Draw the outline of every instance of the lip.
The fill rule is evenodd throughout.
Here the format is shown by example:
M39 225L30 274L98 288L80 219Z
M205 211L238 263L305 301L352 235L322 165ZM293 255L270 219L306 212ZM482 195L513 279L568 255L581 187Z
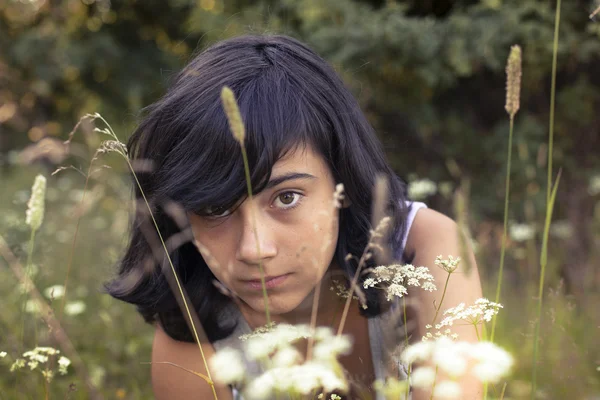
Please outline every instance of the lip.
M265 285L266 289L274 288L282 284L287 278L290 274L290 273L278 276L265 276ZM246 285L251 289L255 289L262 290L262 284L260 279L253 280L245 280Z

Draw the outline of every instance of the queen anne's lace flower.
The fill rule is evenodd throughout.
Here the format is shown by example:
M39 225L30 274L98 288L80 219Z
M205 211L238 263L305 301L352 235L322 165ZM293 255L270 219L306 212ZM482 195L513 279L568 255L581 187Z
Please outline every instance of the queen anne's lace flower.
M409 346L402 352L401 359L407 364L418 362L426 362L435 365L443 373L453 379L457 379L468 372L483 382L495 383L508 374L513 363L513 357L504 350L491 342L482 342L474 343L462 341L454 341L446 337L441 337L434 340L422 341ZM430 390L431 384L426 377L430 375L430 371L418 372L420 369L432 367L421 367L414 370L412 385ZM440 388L438 383L435 388Z
M336 390L346 391L348 386L338 358L342 354L347 354L351 348L350 338L346 335L335 335L330 328L319 327L312 331L308 325L300 325L294 326L286 324L273 325L261 328L251 334L240 337L244 344L245 355L251 360L258 361L263 367L263 373L256 377L247 376L240 351L229 348L218 351L211 361L214 376L221 381L238 384L246 399L268 399L277 394L290 393L305 395L319 389L330 393ZM302 354L294 347L293 343L312 336L314 343L311 361L305 360Z
M400 265L399 263L387 266L379 266L374 268L371 272L373 276L365 279L362 286L366 289L382 284L384 285L387 293L386 299L390 301L395 297L404 297L408 292L407 286L421 287L423 290L432 291L437 289L434 283L434 277L429 273L429 269L423 266L415 267L410 264Z
M435 261L435 265L441 268L447 272L450 273L454 272L457 268L461 260L461 258L459 257L455 258L451 255L448 256L448 259L444 259L443 260L442 255L438 255Z
M51 347L39 346L31 350L27 351L23 353L22 358L17 358L10 367L10 372L22 369L27 366L30 370L34 370L40 366L44 368L41 372L44 378L48 383L54 378L54 371L52 366L48 362L51 356L60 354L60 351ZM67 369L71 362L68 358L61 356L58 360L58 372L61 374L67 374Z
M492 317L498 313L499 309L504 307L501 304L492 302L484 298L477 299L474 305L466 307L464 303L460 303L458 306L445 310L443 315L447 316L438 324L436 324L436 329L440 329L445 326L451 326L455 323L453 322L462 320L470 324L476 325L484 321L488 322L491 321Z
M245 373L245 367L241 356L237 350L225 348L216 353L213 357L210 358L210 367L217 372L215 376L218 381L224 384L233 384L243 380Z

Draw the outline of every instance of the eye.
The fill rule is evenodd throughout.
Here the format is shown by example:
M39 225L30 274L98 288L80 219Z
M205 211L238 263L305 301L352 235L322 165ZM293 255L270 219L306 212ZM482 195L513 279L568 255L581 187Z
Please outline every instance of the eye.
M299 193L291 191L287 191L279 194L276 198L274 203L276 207L286 210L295 208L299 203L303 196Z
M203 210L203 213L206 217L211 218L222 218L227 216L231 214L231 210L223 207L217 206L219 207L208 207Z

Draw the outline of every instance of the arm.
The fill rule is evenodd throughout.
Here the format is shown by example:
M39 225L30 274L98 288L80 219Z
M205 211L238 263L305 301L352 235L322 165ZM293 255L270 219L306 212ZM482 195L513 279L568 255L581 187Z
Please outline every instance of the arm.
M175 366L166 364L157 364L157 362L170 362L193 371L206 375L207 373L197 344L178 341L168 336L157 323L153 343L151 372L153 389L156 400L201 399L214 399L214 395L210 386L204 379ZM227 386L215 384L218 400L231 400L233 395ZM202 343L202 348L207 360L216 353L211 343Z
M430 209L421 209L417 213L407 239L406 254L414 254L413 265L428 267L435 280L438 290L433 292L418 290L409 291L409 295L416 300L418 309L417 314L417 321L418 327L416 333L418 341L426 333L425 325L439 323L444 310L463 302L467 305L473 304L475 300L482 297L481 284L474 255L469 246L467 251L472 268L468 275L465 271L466 261L461 253L457 225L454 221L442 214ZM463 259L456 270L451 274L445 296L435 323L432 322L435 315L434 302L439 305L448 273L434 264L435 259L439 254L445 259L450 255ZM462 380L461 385L463 393L462 400L482 399L482 385L472 377L467 377ZM452 328L453 333L457 333L460 341L478 342L474 327L455 324ZM430 393L416 390L412 400L422 400L430 398Z

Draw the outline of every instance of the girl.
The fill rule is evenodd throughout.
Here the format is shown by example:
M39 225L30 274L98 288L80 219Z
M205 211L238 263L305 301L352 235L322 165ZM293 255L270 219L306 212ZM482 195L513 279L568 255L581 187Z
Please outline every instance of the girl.
M203 351L207 358L224 345L240 347L237 337L267 323L259 264L263 268L271 320L295 324L309 323L316 290L320 288L316 325L338 328L340 298L330 289L335 272L351 280L358 266L346 255L360 256L368 243L375 176L382 174L388 178L390 199L386 212L394 222L390 234L389 246L398 261L428 266L438 287L442 286L447 274L433 265L436 255L459 255L457 225L445 216L407 199L405 183L391 171L374 132L357 103L331 66L305 45L288 36L243 36L219 42L195 57L176 77L164 97L147 108L145 117L127 144L133 162L143 161L146 168L138 173L140 184L153 209L159 231L166 241L188 231L192 239L171 251L171 259L199 319ZM119 274L107 287L113 297L135 304L146 321L156 326L152 358L152 383L157 399L213 398L212 390L205 381L174 366L158 363L164 360L206 375L201 355L161 266L148 256L153 252L151 234L153 226L141 220L133 226L129 244L120 266ZM366 309L354 300L343 329L354 338L353 352L340 360L351 380L369 388L376 378L383 379L382 317L387 306L375 289L364 290ZM245 142L254 194L253 201L247 201L243 160L239 143L232 137L219 95L225 85L234 91L246 129ZM443 303L450 306L482 297L476 267L469 275L456 271ZM418 291L409 295L420 306L415 316L413 337L419 338L434 315L433 300L440 301L441 293ZM338 212L327 215L337 183L343 183L345 199ZM240 396L227 386L215 385L220 400ZM479 387L465 380L462 391L476 398ZM457 328L462 340L476 340L470 330ZM171 211L173 202L185 210L183 221ZM413 399L429 398L429 394L414 392ZM147 205L139 202L139 215Z

